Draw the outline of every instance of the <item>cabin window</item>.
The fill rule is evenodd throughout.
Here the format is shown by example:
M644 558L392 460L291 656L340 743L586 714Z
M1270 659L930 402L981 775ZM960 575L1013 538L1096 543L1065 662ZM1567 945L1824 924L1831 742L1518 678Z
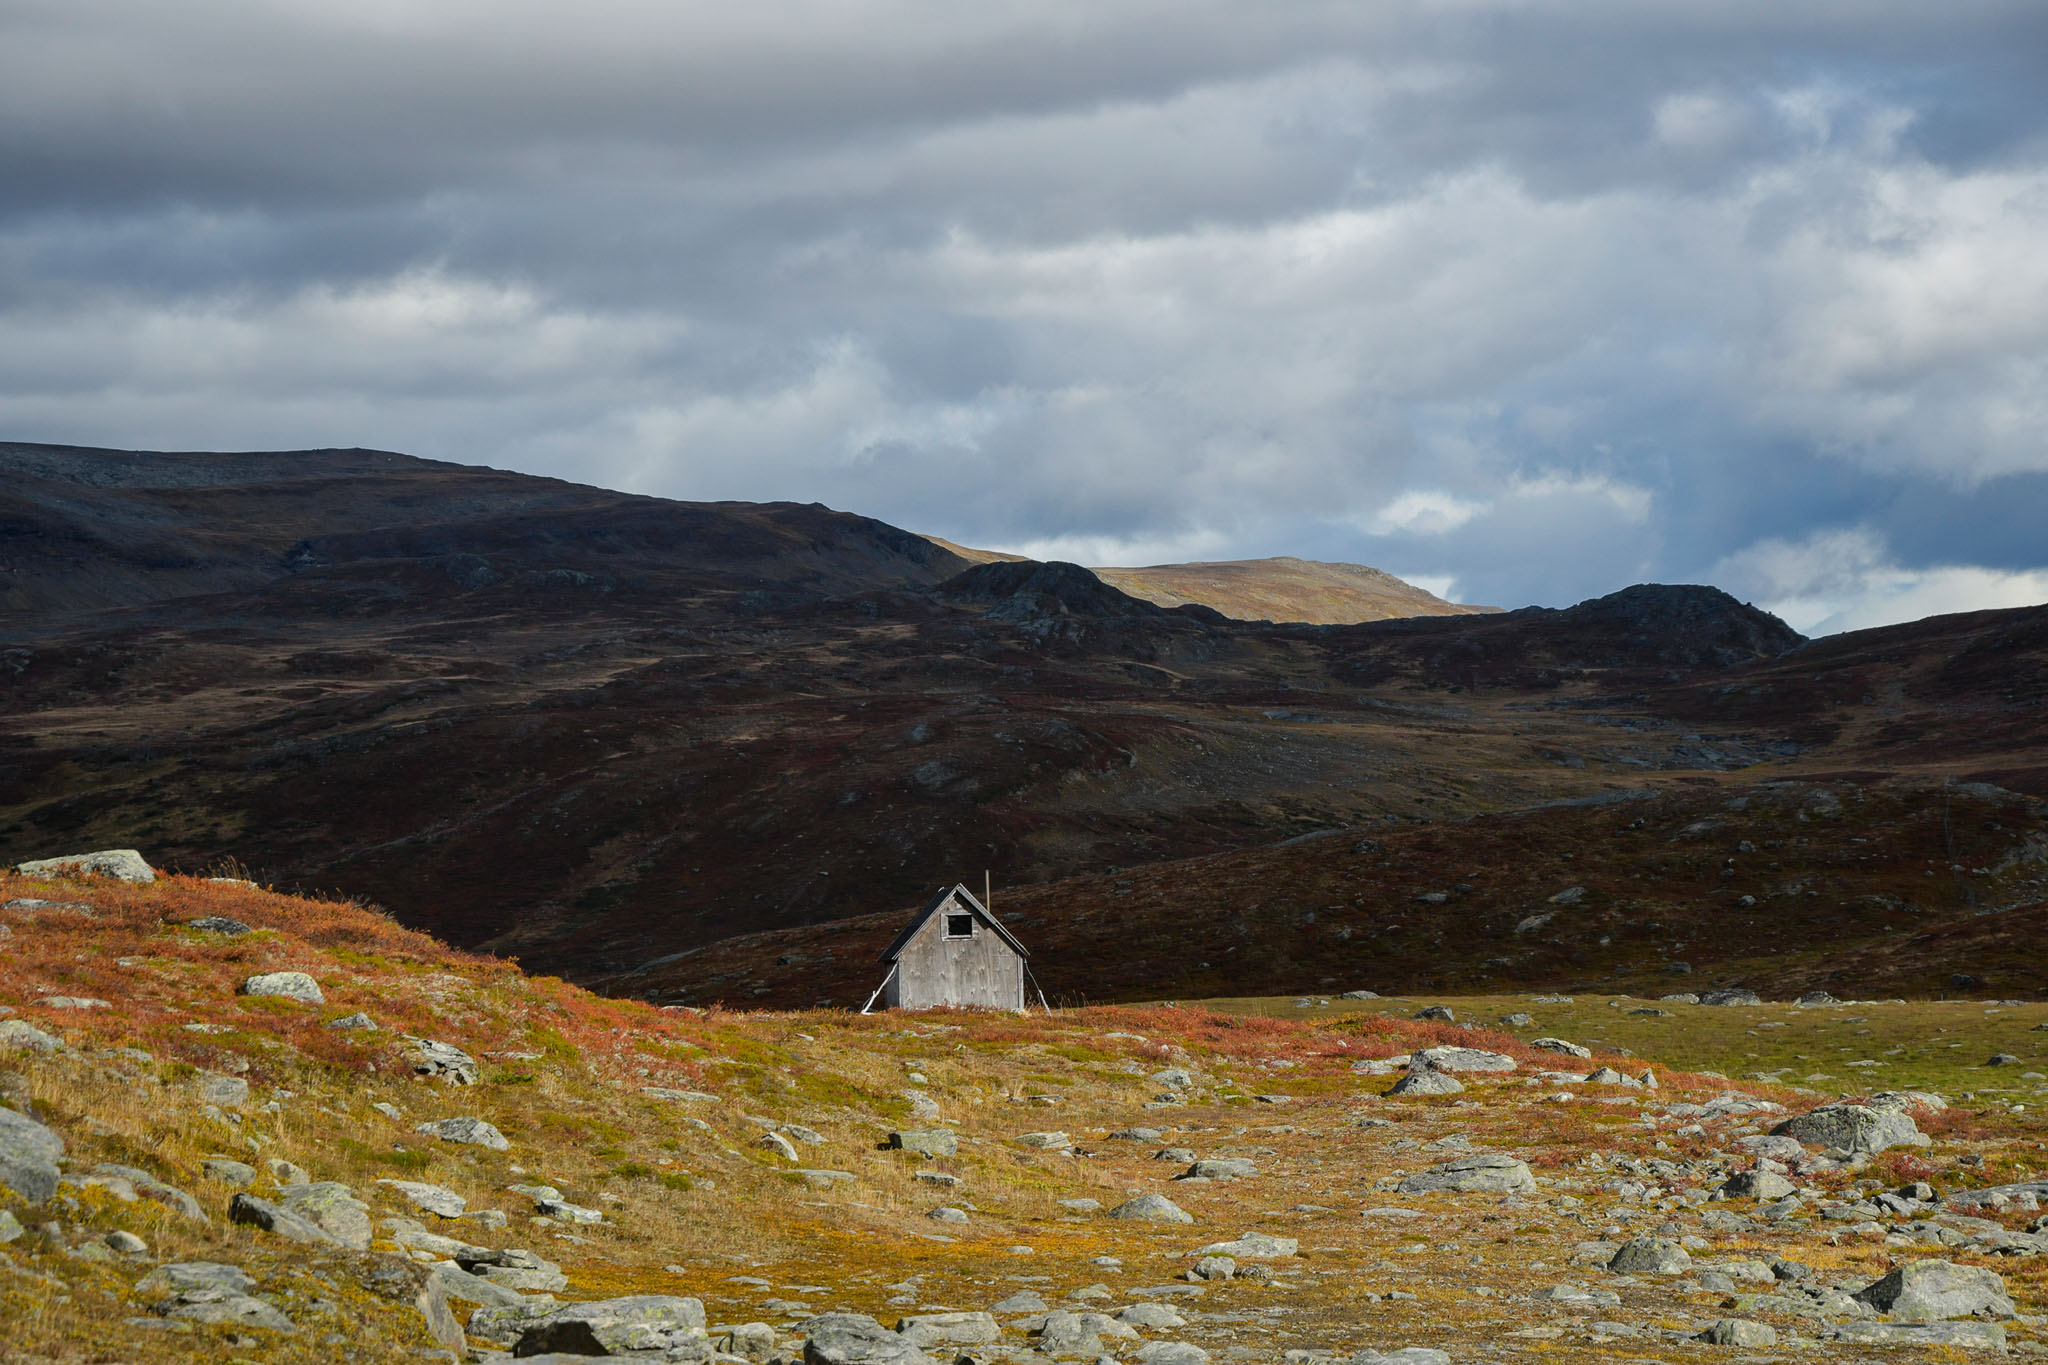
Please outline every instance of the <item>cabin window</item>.
M974 916L970 914L948 914L946 918L945 938L968 938L974 935Z

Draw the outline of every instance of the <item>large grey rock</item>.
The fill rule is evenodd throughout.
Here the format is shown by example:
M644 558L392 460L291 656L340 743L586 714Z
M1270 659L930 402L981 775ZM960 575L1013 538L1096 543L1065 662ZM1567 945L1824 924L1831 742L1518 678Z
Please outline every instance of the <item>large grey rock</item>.
M457 1117L415 1125L414 1131L431 1135L448 1142L483 1146L492 1150L508 1150L510 1143L491 1123L474 1117Z
M1420 1069L1407 1072L1387 1092L1393 1095L1431 1095L1461 1093L1464 1086L1448 1073L1432 1069Z
M55 1194L60 1174L57 1165L65 1150L64 1141L54 1130L18 1111L0 1107L0 1184L31 1204L44 1202Z
M450 1219L460 1217L466 1208L466 1199L461 1194L438 1185L384 1178L379 1180L378 1184L389 1188L420 1210Z
M1832 1328L1827 1335L1834 1340L1856 1344L1933 1346L1937 1345L2004 1353L2008 1347L2005 1329L1997 1323L1967 1321L1918 1323L1890 1322L1848 1322Z
M407 1060L416 1074L432 1077L456 1085L473 1085L479 1081L479 1068L474 1058L454 1045L426 1038L410 1037Z
M1533 1175L1526 1163L1506 1155L1483 1153L1460 1158L1434 1167L1430 1171L1409 1176L1400 1182L1399 1191L1410 1194L1443 1191L1470 1193L1526 1194L1535 1192L1537 1188Z
M175 1300L160 1306L157 1311L169 1318L196 1322L202 1324L260 1328L287 1333L296 1330L295 1324L278 1309L262 1299L246 1295L227 1295L219 1297L210 1296L188 1300Z
M1517 1062L1506 1055L1474 1048L1454 1046L1436 1046L1414 1053L1414 1065L1425 1065L1445 1072L1510 1072L1517 1069Z
M571 1305L551 1312L523 1326L517 1337L513 1355L523 1357L552 1352L589 1356L617 1355L637 1351L659 1351L704 1337L705 1315L700 1300L673 1296L641 1295Z
M454 1253L455 1262L464 1270L498 1285L528 1293L556 1293L567 1288L567 1279L560 1266L526 1250L514 1248L492 1249L468 1247Z
M312 1221L277 1204L245 1192L240 1192L232 1197L229 1208L230 1221L257 1227L290 1240L314 1244L341 1245L340 1240Z
M1065 1149L1071 1145L1071 1140L1066 1132L1054 1130L1021 1133L1014 1139L1019 1145L1043 1149Z
M1716 1321L1700 1336L1700 1340L1713 1344L1747 1347L1768 1347L1777 1345L1779 1335L1771 1325L1751 1320L1723 1318Z
M1907 1263L1855 1294L1854 1298L1897 1320L1927 1322L1966 1317L2009 1319L2016 1313L2001 1277L1989 1269L1956 1265L1945 1260L1929 1259Z
M238 995L257 997L276 997L314 1004L325 1004L325 998L317 982L308 974L294 970L253 975L247 978L238 989Z
M338 1182L313 1182L282 1187L277 1201L286 1211L322 1229L338 1244L365 1251L370 1245L372 1230L369 1205L358 1198L350 1187Z
M1590 1049L1578 1044L1561 1038L1551 1037L1544 1037L1530 1040L1529 1046L1542 1050L1579 1058L1589 1058L1593 1055Z
M1001 1327L989 1312L948 1312L904 1317L896 1325L896 1333L919 1349L937 1345L974 1345L997 1341L1001 1335Z
M222 1107L238 1106L247 1102L250 1092L249 1084L244 1078L201 1071L192 1083L202 1102Z
M1137 1328L1168 1329L1184 1326L1187 1320L1176 1310L1167 1304L1141 1302L1123 1308L1114 1315L1120 1321Z
M238 937L252 932L252 926L230 918L215 916L205 916L184 923L185 928L218 934L229 937Z
M1899 1146L1926 1146L1932 1141L1920 1132L1912 1118L1903 1111L1875 1109L1855 1104L1830 1104L1782 1122L1771 1130L1772 1135L1790 1137L1808 1145L1845 1150L1853 1154L1872 1154Z
M430 1278L439 1283L445 1298L461 1300L488 1307L516 1307L527 1302L526 1297L517 1291L463 1270L453 1262L439 1262L429 1269Z
M1190 1224L1194 1221L1192 1217L1169 1200L1158 1194L1148 1193L1136 1197L1108 1210L1106 1216L1110 1218L1166 1223Z
M1722 1185L1721 1191L1729 1197L1771 1201L1784 1198L1795 1193L1796 1188L1792 1182L1783 1176L1767 1170L1757 1169L1736 1174Z
M1297 1239L1277 1237L1258 1232L1246 1232L1237 1240L1213 1243L1198 1249L1196 1255L1232 1257L1239 1259L1280 1259L1297 1255L1299 1247Z
M861 1314L833 1313L809 1319L802 1324L806 1334L803 1358L804 1365L936 1365L932 1358L904 1337L885 1328L873 1318Z
M148 883L156 880L156 874L139 852L133 849L111 849L88 853L28 861L16 865L13 871L22 876L54 877L104 876L127 882Z
M516 1303L482 1306L471 1312L467 1320L467 1330L470 1335L489 1341L509 1344L515 1341L526 1325L555 1311L558 1306L550 1295L529 1298L515 1294Z
M23 1020L16 1019L0 1019L0 1049L24 1050L45 1053L54 1053L65 1049L62 1041Z
M1675 1240L1661 1237L1643 1236L1624 1242L1607 1263L1607 1269L1619 1274L1679 1274L1691 1267L1691 1259L1684 1247Z
M958 1143L957 1135L948 1129L927 1129L923 1130L899 1130L888 1134L887 1144L891 1149L907 1151L930 1157L951 1157L957 1153Z
M1037 1349L1049 1356L1097 1356L1103 1353L1103 1337L1115 1340L1135 1340L1138 1336L1135 1328L1106 1314L1062 1309L1048 1313L1038 1331Z
M1942 1202L1951 1209L1978 1208L2017 1201L2030 1196L2038 1202L2048 1201L2048 1178L1951 1193L1944 1196Z
M210 1221L199 1201L186 1191L161 1180L147 1170L111 1163L101 1163L93 1168L93 1176L126 1180L137 1194L168 1206L188 1218L202 1222Z
M160 1265L136 1283L136 1292L144 1297L159 1294L176 1295L198 1290L209 1289L229 1293L246 1293L255 1283L248 1274L239 1267L227 1264L207 1262L188 1262Z

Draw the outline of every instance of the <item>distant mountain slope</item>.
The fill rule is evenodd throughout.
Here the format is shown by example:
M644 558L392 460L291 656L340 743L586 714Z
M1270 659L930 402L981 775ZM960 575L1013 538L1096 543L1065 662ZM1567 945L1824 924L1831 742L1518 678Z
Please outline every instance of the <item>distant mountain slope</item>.
M1157 565L1139 568L1094 567L1094 574L1123 593L1166 607L1200 605L1237 620L1340 625L1413 617L1494 614L1502 608L1452 603L1380 569L1355 564L1312 561L1286 556L1265 559ZM1019 562L1026 557L962 546L938 537L928 537L937 545L974 563Z
M566 586L664 597L710 590L745 591L767 587L833 593L934 584L968 566L926 540L885 524L812 504L691 503L631 495L522 474L358 449L238 453L121 451L0 443L0 609L45 615L139 606L221 593L319 591L332 600L351 594L414 607L489 588L508 601Z
M1310 561L1289 556L1254 560L1160 565L1141 568L1096 568L1099 577L1126 593L1167 607L1202 604L1233 618L1338 625L1405 617L1492 614L1500 608L1453 603L1381 570L1363 565Z

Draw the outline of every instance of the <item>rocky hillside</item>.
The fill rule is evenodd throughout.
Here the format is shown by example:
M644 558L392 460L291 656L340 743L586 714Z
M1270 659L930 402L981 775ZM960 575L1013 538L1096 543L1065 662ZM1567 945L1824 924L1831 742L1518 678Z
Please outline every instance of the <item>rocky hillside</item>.
M1417 825L1383 821L1317 833L1278 845L999 890L1000 915L1031 947L1033 973L1051 997L1075 1003L1272 994L1338 981L1389 992L1624 991L1640 993L1744 987L1789 999L1810 990L1923 999L1979 992L2048 999L2048 802L1987 784L1783 780L1624 787L1517 812ZM610 979L608 988L690 1003L842 1004L905 920L902 912L726 940Z
M1349 1001L1280 1019L1191 1008L1095 1009L1040 1016L688 1013L610 999L440 945L359 904L291 898L236 880L166 877L142 883L43 875L0 878L0 1315L9 1365L240 1360L628 1359L866 1365L1123 1359L1157 1365L1287 1360L1299 1365L1726 1359L1726 1344L1859 1361L1877 1344L2045 1350L2039 1106L1959 1093L1880 1094L1854 1105L1784 1086L1681 1071L1572 1041L1463 1025L1444 1003ZM1788 1026L1785 1008L1691 1007L1763 1028Z
M163 864L196 871L232 855L274 883L366 895L442 938L589 978L726 936L841 919L918 900L934 877L989 867L1010 885L1237 849L1385 815L1452 817L1583 793L1597 775L1560 766L1549 753L1588 748L1601 731L1570 709L1532 717L1507 706L1713 670L1746 639L1755 658L1784 644L1717 593L1671 594L1607 627L1576 611L1445 619L1479 636L1416 634L1403 622L1344 627L1248 625L1195 605L1161 610L1072 565L967 565L915 536L818 507L676 503L370 452L186 455L6 447L0 563L20 597L0 659L0 861L52 847L139 846ZM1656 737L1642 761L1667 766L1674 746Z

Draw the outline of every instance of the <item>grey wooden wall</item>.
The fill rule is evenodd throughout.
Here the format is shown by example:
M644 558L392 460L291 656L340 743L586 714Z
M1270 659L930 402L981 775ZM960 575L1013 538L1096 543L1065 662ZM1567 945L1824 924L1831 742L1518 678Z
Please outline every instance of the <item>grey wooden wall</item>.
M946 939L946 916L967 911L952 900L931 916L901 952L895 972L884 994L889 1008L919 1009L951 1005L1021 1010L1024 1006L1023 962L998 933L976 920L972 938Z

